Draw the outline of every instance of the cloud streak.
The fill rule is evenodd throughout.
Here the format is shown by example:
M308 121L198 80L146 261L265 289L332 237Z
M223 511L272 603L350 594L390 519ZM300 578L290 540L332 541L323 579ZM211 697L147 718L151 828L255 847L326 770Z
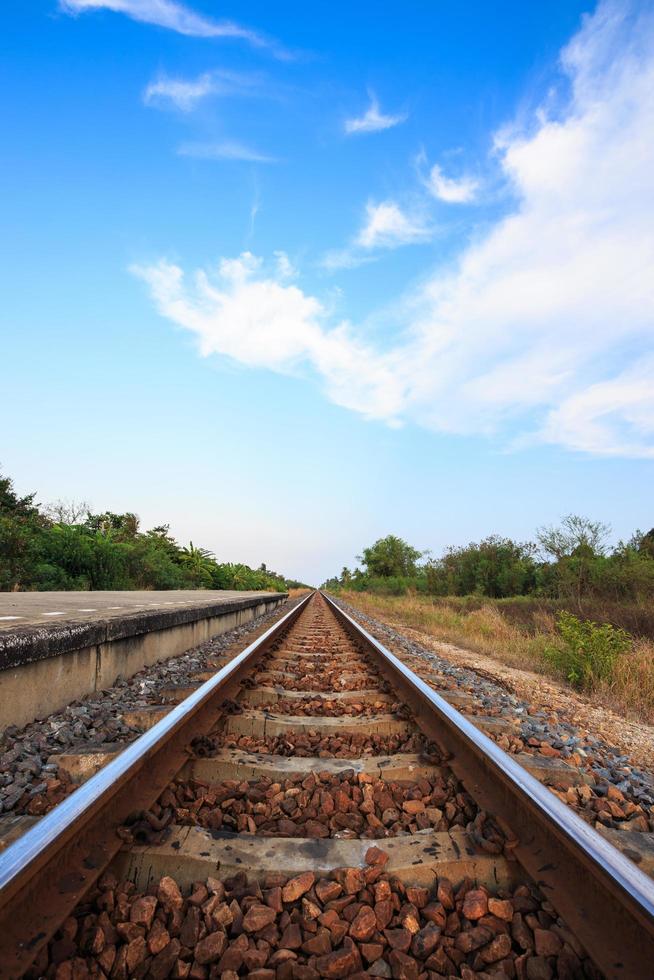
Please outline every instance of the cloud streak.
M459 204L471 203L475 199L480 184L476 179L469 176L463 176L457 179L446 177L439 165L433 165L428 176L424 181L425 185L433 197L446 203Z
M186 79L173 77L162 74L148 84L143 94L143 100L146 105L158 108L174 108L183 112L192 112L201 101L211 96L251 95L258 92L261 82L260 78L254 75L223 70L206 71L195 78Z
M180 266L165 260L146 266L133 265L131 272L146 282L159 312L196 336L203 356L218 354L251 368L265 368L288 376L309 369L321 378L329 397L338 404L370 418L388 417L394 401L399 409L402 399L390 362L355 337L349 324L344 321L332 327L327 326L328 312L319 300L288 281L293 271L285 255L278 252L274 266L266 268L260 259L247 251L235 259L223 259L211 275L200 269L188 280Z
M177 150L178 156L190 157L205 160L225 160L264 163L276 163L276 158L264 154L236 140L224 140L215 142L187 142L180 145Z
M404 122L409 117L405 114L385 114L381 112L380 105L374 93L369 92L370 105L364 114L360 117L347 119L344 124L345 133L349 135L382 131L396 126Z
M291 56L273 40L267 38L255 31L230 21L216 21L199 14L175 0L60 0L59 6L62 11L70 15L99 10L106 10L123 14L136 21L161 27L186 36L204 38L233 38L243 40L255 47L268 48L278 57L284 59Z
M356 239L356 245L364 249L391 248L428 240L432 233L421 218L407 214L395 201L384 201L377 204L370 202L366 205L366 220Z
M213 276L201 271L188 279L180 267L162 261L136 270L148 285L159 313L196 334L203 354L225 355L243 364L318 377L331 400L368 418L392 423L412 422L442 433L494 437L503 445L551 444L594 455L654 458L654 178L654 11L612 2L600 4L560 55L562 81L556 113L551 98L520 123L507 126L495 139L494 153L514 205L488 231L473 241L447 270L436 269L392 309L394 323L400 315L403 330L384 348L362 340L359 328L347 322L334 324L324 303L248 256L222 264ZM358 254L380 245L398 224L395 212L370 213L359 235Z
M374 260L379 250L389 250L408 245L427 242L431 238L432 230L426 222L422 214L406 212L396 201L387 200L380 202L368 202L365 211L365 219L358 233L347 247L327 252L321 263L324 269L333 270L356 267Z

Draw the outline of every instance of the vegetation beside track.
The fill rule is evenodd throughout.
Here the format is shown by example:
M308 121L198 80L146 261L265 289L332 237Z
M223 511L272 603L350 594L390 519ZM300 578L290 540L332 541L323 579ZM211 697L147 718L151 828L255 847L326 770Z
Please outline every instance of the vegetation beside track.
M302 583L292 581L262 565L256 570L243 563L219 563L211 552L190 542L187 547L180 546L170 533L168 524L140 531L138 516L134 513L92 513L88 504L61 501L44 508L36 502L35 492L21 497L16 493L11 479L0 474L0 591L34 590L39 591L63 590L212 589L286 591L289 586L300 587Z
M341 595L362 611L490 656L503 663L548 674L607 700L613 707L654 723L654 529L645 534L639 531L610 549L605 545L610 529L602 524L571 514L557 527L539 529L535 542L517 542L496 535L463 547L449 548L438 560L390 534L362 551L361 567L326 581L324 588Z
M537 600L529 600L523 604L530 607L538 627L528 628L509 614L513 606L498 599L472 602L409 594L402 596L386 596L341 590L338 595L369 616L380 618L400 629L404 626L421 631L438 640L448 642L487 655L504 664L549 675L595 695L613 708L648 723L654 723L654 642L643 637L634 637L609 625L582 620L570 613L564 614L567 627L561 628L561 620L542 608Z

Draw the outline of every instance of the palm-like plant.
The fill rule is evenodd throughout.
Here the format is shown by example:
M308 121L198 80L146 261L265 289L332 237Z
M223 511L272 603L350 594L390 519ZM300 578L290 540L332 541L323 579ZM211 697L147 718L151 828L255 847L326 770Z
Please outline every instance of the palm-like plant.
M212 572L215 565L215 558L213 553L207 549L195 547L191 540L188 548L182 548L180 554L180 561L190 573L195 585L204 585L211 584Z

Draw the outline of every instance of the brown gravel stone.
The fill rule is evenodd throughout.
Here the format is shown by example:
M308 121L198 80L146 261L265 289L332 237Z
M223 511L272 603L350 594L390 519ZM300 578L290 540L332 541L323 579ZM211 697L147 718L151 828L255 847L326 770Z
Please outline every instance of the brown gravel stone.
M170 876L165 876L160 880L157 895L157 899L164 909L168 911L181 908L183 900L180 890L175 881Z
M389 854L376 846L372 846L366 851L365 858L366 864L374 866L385 866L389 859Z
M394 913L394 909L392 901L389 899L388 899L375 903L374 909L377 923L377 927L380 931L384 929L389 925Z
M168 791L176 822L249 834L311 838L350 837L378 838L416 832L431 827L443 831L481 819L477 807L452 775L438 775L429 780L422 778L409 785L346 770L340 774L317 773L276 783L265 777L251 781L226 780L212 787L197 781L175 783ZM375 856L373 868L382 867L382 852L372 851Z
M513 915L513 907L510 901L493 897L489 897L488 902L488 911L494 916L507 922L511 922Z
M315 881L315 875L311 872L306 872L289 880L282 890L282 899L284 903L291 903L297 900L308 891L313 885Z
M363 943L360 947L360 951L364 959L369 963L373 963L379 959L382 955L384 947L381 943L375 943Z
M452 884L447 878L439 878L437 888L437 898L446 910L451 910L455 908L454 892Z
M227 941L226 935L219 930L208 935L197 944L195 948L195 959L200 965L209 964L218 961L224 952Z
M305 941L301 947L302 951L310 955L323 956L332 952L332 947L331 936L329 930L325 928L321 928L316 935Z
M342 892L342 886L337 882L324 878L318 881L315 886L316 895L319 901L324 904L338 897Z
M191 906L187 911L180 931L179 938L182 945L190 948L194 947L198 940L200 932L200 911L197 907Z
M181 945L177 939L172 939L164 949L154 957L150 965L149 971L151 980L165 980L169 975L178 957Z
M148 951L153 955L158 954L170 942L170 937L168 932L163 924L159 919L155 919L149 932L147 938Z
M369 906L363 906L357 914L350 927L349 934L353 939L359 942L366 942L371 939L377 928L377 922L374 910Z
M537 956L545 956L558 955L562 948L562 943L555 933L551 931L538 928L533 929L535 949Z
M243 917L243 927L247 933L258 932L274 922L276 918L276 912L271 908L264 905L253 905Z
M388 958L392 973L392 977L396 980L418 980L419 972L419 968L418 964L414 958L397 949L393 949Z
M471 929L461 932L457 936L455 942L456 948L465 954L477 949L485 945L493 938L492 931L482 926L476 926Z
M395 929L384 929L384 935L389 944L392 949L397 949L406 953L410 948L412 940L412 934L407 928L397 928Z
M339 980L352 974L356 969L359 963L359 958L355 949L351 948L348 949L344 948L318 958L316 961L316 968L320 976Z
M526 974L527 980L553 980L553 970L547 958L540 956L531 956L526 961Z
M439 927L429 923L418 931L413 937L411 945L411 951L412 955L419 959L425 959L432 953L439 943L441 934L441 930Z
M385 960L380 958L376 962L372 964L368 970L368 974L373 976L386 978L390 978L392 975L390 966Z
M130 912L130 921L143 926L147 929L149 929L153 919L157 904L157 899L155 896L145 895L137 898L132 904Z
M508 934L500 934L493 939L488 945L481 949L480 956L484 963L490 964L507 957L511 950L511 940Z
M480 918L488 912L488 901L487 894L483 891L479 889L470 889L465 896L462 911L464 916L472 921Z
M287 881L280 875L269 875L260 884L239 873L221 883L195 883L187 899L170 879L163 879L150 895L141 895L130 882L95 891L81 909L67 919L39 961L39 971L26 974L25 980L205 980L219 980L248 975L264 980L308 980L375 977L432 980L440 978L516 980L600 980L578 943L556 916L553 907L526 884L494 897L465 879L455 892L444 878L430 888L407 886L387 874L381 864L367 864L365 868L341 868L317 882L311 872ZM284 903L283 894L299 896ZM455 907L446 910L442 899ZM487 912L474 919L485 905Z

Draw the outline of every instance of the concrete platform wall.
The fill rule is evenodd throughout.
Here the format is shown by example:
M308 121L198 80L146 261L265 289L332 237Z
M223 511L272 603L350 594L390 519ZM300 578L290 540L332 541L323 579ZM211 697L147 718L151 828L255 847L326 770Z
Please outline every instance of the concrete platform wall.
M111 686L119 675L129 677L148 665L171 658L279 606L287 597L284 593L207 606L138 615L89 624L83 629L58 628L20 631L18 642L11 644L9 638L0 638L0 731L11 725L22 726L60 709L75 700Z

